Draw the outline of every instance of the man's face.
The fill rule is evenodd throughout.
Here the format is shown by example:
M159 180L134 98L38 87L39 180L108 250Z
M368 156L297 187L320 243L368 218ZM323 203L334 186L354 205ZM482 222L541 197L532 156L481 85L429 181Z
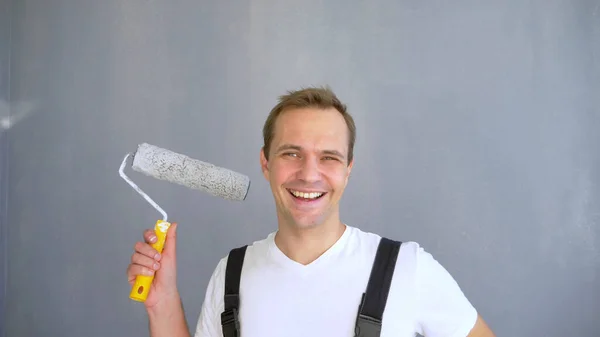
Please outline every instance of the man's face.
M347 160L349 132L343 116L335 109L324 110L315 108L286 110L277 118L268 162L261 149L261 165L264 176L269 181L276 204L278 216L286 224L299 229L317 226L328 220L339 221L339 202L347 183L352 166Z

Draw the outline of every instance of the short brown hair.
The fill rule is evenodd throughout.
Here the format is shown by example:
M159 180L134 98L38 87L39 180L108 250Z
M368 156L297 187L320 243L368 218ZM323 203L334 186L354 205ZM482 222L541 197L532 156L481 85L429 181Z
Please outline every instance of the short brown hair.
M331 89L327 87L309 87L294 91L288 91L287 94L279 96L278 104L271 110L263 127L263 133L264 143L263 147L266 159L269 159L270 146L274 135L274 129L277 118L284 111L288 109L314 107L324 109L334 108L341 113L347 125L349 133L348 156L348 164L353 160L353 152L356 136L356 127L352 116L348 113L346 105L340 101Z

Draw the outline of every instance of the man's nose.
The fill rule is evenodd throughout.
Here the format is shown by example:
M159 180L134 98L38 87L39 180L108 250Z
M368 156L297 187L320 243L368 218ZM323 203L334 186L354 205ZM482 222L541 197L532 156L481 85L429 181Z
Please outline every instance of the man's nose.
M309 182L319 181L320 177L319 162L317 158L307 157L302 160L302 163L298 175L300 179Z

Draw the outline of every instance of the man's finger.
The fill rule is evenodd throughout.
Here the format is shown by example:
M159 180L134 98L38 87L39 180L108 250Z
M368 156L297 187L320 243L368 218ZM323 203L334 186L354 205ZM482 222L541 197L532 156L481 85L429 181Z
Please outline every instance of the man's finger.
M149 243L151 244L156 242L157 238L155 231L152 229L148 229L144 231L143 235L145 242Z
M145 255L154 259L158 260L160 259L160 255L156 249L155 249L150 245L146 243L141 242L137 242L134 247L135 251L138 253Z

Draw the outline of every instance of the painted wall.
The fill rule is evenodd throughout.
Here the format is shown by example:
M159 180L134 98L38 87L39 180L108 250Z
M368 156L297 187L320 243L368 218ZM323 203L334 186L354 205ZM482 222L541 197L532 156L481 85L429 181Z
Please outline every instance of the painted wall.
M8 261L7 254L7 222L8 178L8 132L7 123L9 123L10 111L10 39L11 17L11 0L0 0L0 336L5 337L6 297L7 266Z
M233 247L265 237L276 225L272 196L258 166L262 124L278 95L301 86L329 84L349 106L358 126L355 170L342 204L343 220L352 225L402 240L417 240L447 268L499 336L592 336L600 330L600 109L600 1L437 1L303 2L113 1L26 0L9 3L3 0L0 14L0 98L6 100L10 91L11 112L20 116L8 131L8 238L8 260L6 336L68 336L147 335L147 317L141 304L129 300L125 272L135 240L160 216L117 175L123 156L141 142L148 142L250 175L253 184L247 202L230 202L129 172L136 182L160 203L179 224L179 284L191 329L195 327L207 283L217 261ZM10 88L7 84L7 27L10 20ZM2 153L3 173L7 157Z

